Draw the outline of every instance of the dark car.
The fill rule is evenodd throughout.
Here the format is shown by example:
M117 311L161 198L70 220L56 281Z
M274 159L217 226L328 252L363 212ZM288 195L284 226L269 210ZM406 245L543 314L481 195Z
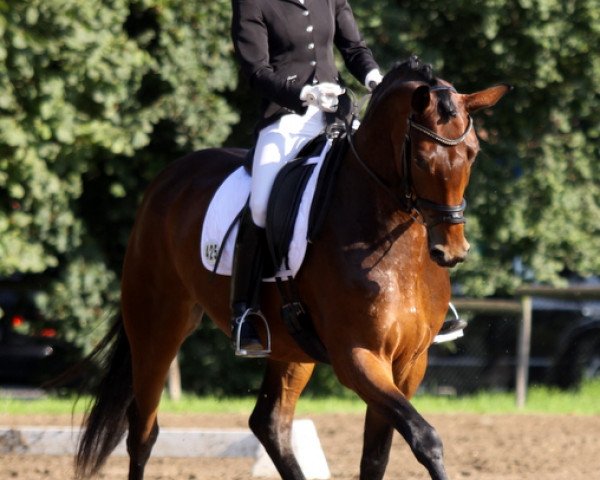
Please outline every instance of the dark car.
M79 357L79 352L77 348L70 344L57 338L57 324L43 317L35 307L29 292L2 289L0 293L0 306L3 312L0 318L0 385L33 386L41 386L46 382L54 378L75 362Z
M600 301L571 301L542 298L533 298L533 309L529 377L529 384L544 384L567 388L577 387L584 378L600 377ZM450 343L431 346L429 365L422 387L426 391L441 393L467 393L482 389L510 390L515 387L516 351L518 330L520 318L516 315L478 314L470 320L464 337Z

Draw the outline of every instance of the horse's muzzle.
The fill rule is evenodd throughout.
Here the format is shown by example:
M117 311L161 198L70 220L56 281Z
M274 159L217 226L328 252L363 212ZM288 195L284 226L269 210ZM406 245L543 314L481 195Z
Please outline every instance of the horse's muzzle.
M468 242L465 239L460 247L452 248L450 246L442 244L435 244L430 246L429 252L430 256L440 267L451 268L464 261L468 253L470 246Z

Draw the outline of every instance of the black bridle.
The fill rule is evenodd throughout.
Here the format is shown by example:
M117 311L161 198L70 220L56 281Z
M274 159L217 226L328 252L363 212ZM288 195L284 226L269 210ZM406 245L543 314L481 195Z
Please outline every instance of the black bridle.
M472 128L472 119L469 115L467 127L462 135L453 139L446 138L419 124L409 117L407 132L403 147L403 195L399 196L385 181L364 162L356 150L353 140L351 130L346 134L351 149L358 162L373 179L398 202L403 210L411 215L412 220L419 221L414 212L418 213L423 220L419 222L430 228L441 223L452 224L466 224L464 213L467 204L465 199L458 205L441 204L420 197L415 190L411 175L412 155L412 133L415 129L440 145L449 147L458 145L464 141ZM432 88L431 90L447 90L456 91L451 87L441 86ZM424 216L422 210L435 213Z

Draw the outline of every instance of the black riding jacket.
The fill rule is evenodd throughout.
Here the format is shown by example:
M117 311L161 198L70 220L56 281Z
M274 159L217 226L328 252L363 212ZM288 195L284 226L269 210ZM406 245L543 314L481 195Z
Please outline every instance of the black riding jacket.
M366 74L378 66L360 34L350 7L347 0L305 0L304 6L299 0L233 0L232 36L235 50L243 72L249 79L251 86L257 90L263 98L261 128L274 121L282 115L291 111L302 114L305 110L299 97L303 85L322 82L343 83L335 64L333 45L338 48L348 69L359 81L364 82Z

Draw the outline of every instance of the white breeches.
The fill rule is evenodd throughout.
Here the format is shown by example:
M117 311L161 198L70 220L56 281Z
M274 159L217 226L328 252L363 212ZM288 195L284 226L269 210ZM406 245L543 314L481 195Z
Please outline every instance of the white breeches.
M304 115L290 114L283 116L276 122L264 128L259 133L253 162L250 201L250 208L253 220L257 226L265 228L266 222L267 202L276 176L280 169L289 161L294 159L303 146L320 133L325 128L325 121L323 113L315 107L310 106Z

